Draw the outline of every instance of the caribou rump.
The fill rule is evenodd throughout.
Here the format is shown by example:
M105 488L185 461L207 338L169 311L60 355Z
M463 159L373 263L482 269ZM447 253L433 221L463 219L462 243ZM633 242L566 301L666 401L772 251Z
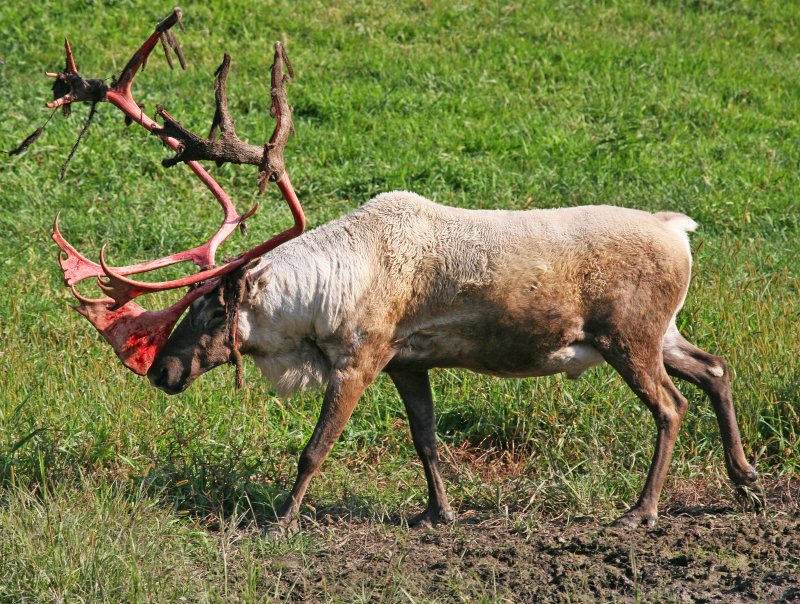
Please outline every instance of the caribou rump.
M241 354L249 355L283 395L308 386L326 388L317 425L299 460L297 480L275 524L279 531L294 528L308 484L340 435L362 393L381 371L389 373L407 410L413 442L421 460L428 485L428 506L413 522L431 524L454 519L439 469L433 401L427 372L434 367L459 367L503 377L543 376L562 372L574 379L591 366L608 362L652 412L658 430L653 459L639 501L617 521L625 528L656 524L658 500L687 401L670 381L670 374L700 387L711 399L719 424L728 474L745 495L759 477L745 458L732 402L727 362L690 344L678 331L675 320L687 293L692 262L687 233L697 225L683 214L646 212L607 206L514 212L459 209L438 205L410 192L383 193L350 215L303 235L306 219L284 167L283 150L293 125L284 85L293 72L283 47L276 43L271 82L272 111L277 123L270 142L260 147L238 139L228 109L226 85L231 59L226 54L215 81L216 111L209 138L203 139L185 128L159 106L163 127L147 116L130 92L134 76L160 41L172 66L171 51L186 63L172 28L181 24L181 10L175 9L142 45L110 88L101 80L86 80L79 74L68 41L64 71L47 74L55 78L53 109L81 101L93 103L109 102L177 152L164 166L185 163L217 199L226 217L216 233L202 246L137 265L110 268L101 252L99 265L80 255L54 226L53 238L62 250L60 261L65 280L81 302L77 308L111 344L124 364L170 394L182 392L200 373L233 361L241 378ZM272 180L277 184L293 215L293 226L220 266L214 266L217 247L256 210L241 214L198 160L258 165L260 191ZM193 275L167 282L145 283L126 277L185 261L192 261L202 269ZM184 298L163 311L146 311L132 300L145 293L190 286ZM91 300L75 292L75 283L94 276L109 297ZM22 152L40 136L40 128L14 152ZM189 313L173 331L173 326L188 307Z

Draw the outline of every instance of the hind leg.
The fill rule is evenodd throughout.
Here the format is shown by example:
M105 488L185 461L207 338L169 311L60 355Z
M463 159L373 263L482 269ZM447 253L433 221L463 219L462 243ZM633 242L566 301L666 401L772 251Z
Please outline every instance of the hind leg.
M666 370L671 375L689 382L701 388L710 398L716 415L723 444L726 467L731 480L738 486L750 486L757 482L758 474L745 458L732 400L727 362L722 358L711 355L688 342L679 332L673 322L665 334L663 344L663 359Z
M616 525L631 530L642 524L652 527L656 525L658 514L658 502L668 469L672 453L677 437L680 423L688 407L687 401L675 387L666 372L661 357L660 346L648 346L646 340L614 342L604 338L597 343L602 346L601 352L608 363L617 370L629 386L648 408L653 416L657 427L657 437L653 457L643 489L636 505L616 521Z
M454 514L448 502L443 481L440 473L436 437L436 427L433 400L427 371L390 371L389 375L396 386L407 411L413 442L424 468L428 489L429 500L425 511L408 522L412 525L434 525L440 522L450 522L454 520Z

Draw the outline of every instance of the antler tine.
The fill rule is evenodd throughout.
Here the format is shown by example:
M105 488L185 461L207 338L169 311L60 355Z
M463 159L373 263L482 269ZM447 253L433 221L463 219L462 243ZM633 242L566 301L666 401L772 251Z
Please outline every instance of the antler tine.
M70 114L70 104L77 101L95 103L105 100L107 85L100 79L86 79L81 76L77 69L69 40L65 38L65 67L63 71L56 73L47 72L44 74L57 80L53 85L53 101L47 104L47 108L54 108L61 107L65 116Z
M176 7L170 15L157 24L155 31L136 52L126 65L120 77L116 82L114 89L118 94L132 99L130 92L131 83L138 69L145 64L149 55L155 47L159 40L163 42L169 66L173 66L167 45L171 46L179 56L181 65L185 70L186 66L180 46L170 28L177 24L184 30L181 19L182 15L181 9ZM67 83L66 89L62 90L66 94L57 94L57 98L52 102L46 105L50 108L65 106L74 102L97 102L106 100L107 87L102 80L84 80L78 73L69 39L65 39L66 62L64 71L59 73L46 72L47 76L56 78ZM53 91L60 90L55 86Z
M222 62L215 73L215 84L214 82L216 108L210 131L209 130L208 140L215 140L217 136L217 130L224 132L234 132L234 123L229 113L227 95L227 79L230 69L231 61L231 57L229 53L225 53Z
M69 41L65 39L66 61L65 71L57 73L45 73L67 83L68 90L46 106L53 108L75 102L92 102L107 101L117 106L132 120L151 131L155 123L151 120L141 120L141 110L134 101L131 92L131 84L137 72L146 62L148 57L160 40L166 36L169 46L181 57L181 65L185 68L185 61L176 38L170 30L176 23L183 29L181 8L176 8L164 19L158 23L153 33L132 56L110 90L102 80L87 80L81 77L75 64L74 57Z
M74 57L71 46L68 39L65 37L65 51L66 55L65 70L66 72L77 73L78 71L77 67L74 60Z
M275 51L271 77L271 91L272 101L271 114L276 120L276 125L271 138L264 150L264 155L259 176L259 190L262 194L268 181L277 181L285 172L284 149L290 135L294 130L291 116L292 110L288 103L285 86L285 82L289 79L294 78L294 71L284 47L280 42L275 42ZM283 64L287 67L288 77L283 71Z

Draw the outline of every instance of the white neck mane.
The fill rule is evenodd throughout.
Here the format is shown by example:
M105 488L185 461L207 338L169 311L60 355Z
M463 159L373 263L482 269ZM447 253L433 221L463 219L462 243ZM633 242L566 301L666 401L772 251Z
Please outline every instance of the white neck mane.
M321 388L327 383L331 364L320 346L340 325L370 282L370 268L365 261L365 254L359 250L367 242L355 240L350 234L347 223L350 215L311 231L287 243L264 257L250 271L252 286L240 309L239 332L242 352L251 356L265 378L272 383L280 396L289 396L298 389Z

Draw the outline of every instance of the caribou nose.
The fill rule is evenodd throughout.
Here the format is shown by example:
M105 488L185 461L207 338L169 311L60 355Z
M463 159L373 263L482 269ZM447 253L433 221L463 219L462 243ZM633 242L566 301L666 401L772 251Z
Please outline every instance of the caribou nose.
M182 378L182 370L173 363L165 362L157 365L153 365L148 372L147 376L152 385L171 395L177 394L185 390L188 384L186 380Z
M160 372L156 371L155 373L152 369L148 372L148 378L152 385L158 388L163 389L166 385L168 381L168 371L166 367L162 367Z

